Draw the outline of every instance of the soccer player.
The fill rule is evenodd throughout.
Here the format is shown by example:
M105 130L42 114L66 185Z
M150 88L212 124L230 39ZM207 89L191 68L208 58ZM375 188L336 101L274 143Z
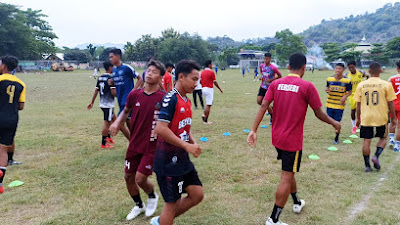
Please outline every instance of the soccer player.
M221 93L223 93L222 89L221 89L216 80L216 78L215 74L212 70L212 61L208 59L205 63L205 67L207 67L201 73L201 78L202 92L204 96L206 101L206 105L203 116L202 115L203 123L206 124L212 124L212 122L208 121L209 116L211 107L213 104L214 92L214 88L213 90L214 85L218 88Z
M351 82L348 78L343 76L343 71L344 73L345 68L343 63L338 63L335 68L335 75L327 78L326 92L328 93L327 103L326 104L327 110L327 114L336 121L341 122L346 103L347 98L352 94L352 87ZM339 137L340 133L336 133L335 140L334 138L333 144L339 144Z
M258 69L259 68L255 67L254 72L254 79L253 77L254 80L252 81L256 81L256 78L258 81Z
M219 66L215 65L215 72L217 76L218 74L218 67Z
M126 103L126 100L131 90L136 89L139 87L143 86L143 79L138 74L132 67L128 65L122 64L121 57L122 57L122 53L120 49L112 49L109 54L110 61L115 67L113 70L113 77L109 84L114 84L116 88L118 102L120 110L118 115L123 111ZM127 117L126 123L129 130L130 127L130 116ZM135 86L133 79L139 79Z
M114 86L110 86L108 82L111 78L111 74L113 69L113 65L109 62L104 62L103 65L106 71L106 73L99 77L96 86L92 99L91 103L87 107L88 110L93 109L93 104L99 92L100 94L100 107L103 112L104 123L102 131L102 136L101 147L102 149L109 148L113 148L113 146L106 142L114 143L109 133L109 128L111 124L115 119L114 110L115 105L114 100L115 95L116 97L116 91ZM129 135L129 131L126 127L122 127L122 131L129 141Z
M396 63L397 69L398 74L393 76L389 78L389 81L392 85L395 91L395 92L397 99L394 100L394 102L396 114L397 122L400 118L400 61ZM399 152L400 150L400 134L399 129L400 131L400 126L398 122L397 125L398 123L396 139L395 137L396 129L396 127L390 126L390 130L389 133L390 137L389 144L390 147L394 147L394 152Z
M282 77L281 73L277 67L272 64L271 63L271 58L273 56L269 53L265 53L264 58L264 63L260 65L260 71L262 78L261 86L260 86L257 98L257 102L260 106L266 93L268 89L268 88L273 81ZM272 124L272 107L268 107L268 112L270 115L270 124Z
M197 83L197 85L194 91L193 92L193 97L195 108L196 109L198 109L197 100L197 96L199 97L200 103L203 110L205 109L204 106L202 94L201 76L201 74L199 74L200 78Z
M201 154L202 150L193 137L190 130L192 122L192 115L191 104L187 94L193 92L199 78L199 73L200 67L196 62L189 60L181 60L176 66L176 72L175 74L177 82L173 91L168 93L163 99L159 117L156 127L156 132L159 136L155 157L154 165L154 169L161 192L165 202L162 212L160 216L152 218L151 224L156 225L172 225L175 218L181 215L202 201L203 197L203 191L202 184L198 176L195 168L189 157L189 153L197 158ZM185 198L181 198L182 193L188 194Z
M379 170L381 168L379 158L385 147L387 139L388 123L388 114L390 113L392 121L391 126L395 128L397 126L397 122L394 101L396 97L393 87L389 82L380 79L380 74L382 71L381 64L374 62L369 65L369 73L371 74L371 78L365 81L362 81L358 86L354 97L357 102L357 116L356 125L361 126L360 133L360 137L364 138L363 149L363 154L365 165L365 172L371 172L371 167L369 162L370 154L370 146L373 137L378 137L380 138L377 144L377 149L375 154L372 159L375 169Z
M6 56L1 58L0 67L0 137L0 194L4 192L4 189L2 185L5 174L7 169L8 157L7 153L10 148L12 148L18 124L19 116L19 110L23 110L26 96L26 88L23 82L11 73L18 65L18 59L12 56Z
M274 225L272 224L287 225L278 219L285 205L290 193L294 201L293 212L300 213L306 202L297 196L297 186L295 177L295 173L299 172L303 146L303 133L304 123L308 106L312 108L316 117L322 121L332 125L338 132L341 128L340 123L334 120L325 114L322 109L322 104L317 90L311 82L303 80L302 78L306 70L306 57L301 53L294 53L289 60L289 67L290 73L288 76L271 83L260 108L251 131L247 139L248 143L251 147L255 147L257 139L257 129L270 104L274 101L274 110L275 114L272 126L272 143L278 153L278 159L282 161L281 181L276 192L276 201L271 215L266 222L266 225Z
M172 63L168 63L164 66L166 67L166 71L163 77L162 82L164 89L167 93L171 91L173 87L172 77L170 73L171 73L174 68L174 65Z
M349 97L350 106L351 110L352 134L356 134L357 129L356 124L356 109L357 103L354 99L354 94L358 84L363 80L363 77L367 77L368 80L369 76L362 70L357 70L355 61L351 61L347 63L349 71L349 72L344 75L346 77L350 79L352 86L352 93Z
M127 189L135 204L131 211L125 219L132 220L143 212L148 217L154 214L157 208L158 200L158 196L154 190L154 185L147 179L152 174L155 150L156 146L157 135L154 130L165 92L159 89L159 82L165 73L165 67L160 61L149 61L147 70L145 84L144 88L131 91L127 99L127 103L124 109L110 128L111 134L116 135L119 129L124 126L124 122L132 110L132 115L131 136L129 146L127 150L125 162L125 178ZM141 198L139 186L148 196L147 209Z

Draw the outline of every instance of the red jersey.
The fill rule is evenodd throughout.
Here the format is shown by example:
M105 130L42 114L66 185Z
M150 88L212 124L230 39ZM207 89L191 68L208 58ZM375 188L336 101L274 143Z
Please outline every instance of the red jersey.
M270 102L274 102L273 108L274 114L273 113L272 135L272 144L279 149L291 152L302 150L303 146L303 129L308 105L310 105L313 110L323 107L317 90L313 84L300 78L300 76L291 73L289 76L273 81L270 86L264 98L265 99Z
M144 92L144 89L132 90L128 96L126 107L131 108L132 110L130 133L131 133L129 146L127 152L126 157L129 158L133 153L150 154L154 154L156 146L156 141L157 137L154 132L154 130L161 106L162 99L166 92L159 90L149 95Z
M396 95L397 99L394 100L395 109L396 111L400 111L400 74L396 75L395 75L389 78L389 81L392 85Z
M161 108L158 121L166 122L169 123L169 127L174 134L182 140L188 142L192 120L192 116L191 103L189 98L182 97L177 89L172 89L174 90L166 94L162 102ZM154 168L154 172L160 175L177 176L186 174L192 171L195 168L190 160L188 152L186 150L170 144L166 142L160 137L158 140L155 157Z
M216 79L215 74L210 68L206 68L205 70L201 72L201 82L200 80L202 87L214 88L213 87L213 83Z
M166 72L163 77L162 82L162 83L164 87L165 91L167 91L167 85L168 83L170 84L170 88L172 91L173 87L172 77L171 74L168 72Z

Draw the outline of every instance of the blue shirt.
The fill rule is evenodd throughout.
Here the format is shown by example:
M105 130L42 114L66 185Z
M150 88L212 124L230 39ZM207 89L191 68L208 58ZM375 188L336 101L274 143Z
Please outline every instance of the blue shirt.
M133 79L137 77L138 73L132 67L128 65L123 64L113 69L113 76L114 84L116 88L118 102L119 106L123 108L125 106L127 98L129 94L134 87L134 83Z

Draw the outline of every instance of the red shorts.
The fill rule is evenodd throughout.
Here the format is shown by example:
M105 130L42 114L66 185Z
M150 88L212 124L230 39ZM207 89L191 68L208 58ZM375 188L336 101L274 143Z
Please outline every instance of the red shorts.
M137 171L143 174L148 176L152 175L153 169L154 159L154 155L153 153L151 154L136 154L130 157L125 159L125 173L131 174L135 174Z

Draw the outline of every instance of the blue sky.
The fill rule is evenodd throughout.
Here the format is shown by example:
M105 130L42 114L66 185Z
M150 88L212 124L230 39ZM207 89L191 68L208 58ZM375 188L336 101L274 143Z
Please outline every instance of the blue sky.
M201 1L169 0L138 1L118 0L109 1L103 0L70 0L62 2L51 0L3 0L2 2L18 5L24 8L42 9L49 17L47 19L60 39L55 40L57 46L63 46L74 47L80 44L89 42L98 44L107 43L125 43L129 41L133 42L145 34L160 35L162 30L171 27L182 32L187 31L191 33L197 33L205 38L212 36L220 36L227 35L236 40L242 40L247 38L268 37L274 36L275 32L288 28L297 34L313 25L319 24L322 19L332 19L372 12L388 3L397 2L389 0L311 0L293 1L285 0L276 1L260 0L236 1L206 0Z

